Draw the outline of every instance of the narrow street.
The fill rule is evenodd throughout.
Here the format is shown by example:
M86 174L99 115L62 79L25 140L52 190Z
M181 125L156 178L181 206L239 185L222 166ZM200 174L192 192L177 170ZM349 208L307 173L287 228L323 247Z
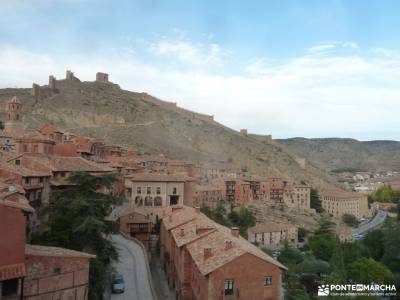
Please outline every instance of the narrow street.
M116 271L123 274L125 282L125 292L121 294L112 294L111 299L114 300L158 300L153 297L153 295L150 284L151 277L149 278L149 274L146 265L147 263L145 255L142 248L138 244L119 235L113 235L112 240L118 248L120 256L120 261L115 266Z

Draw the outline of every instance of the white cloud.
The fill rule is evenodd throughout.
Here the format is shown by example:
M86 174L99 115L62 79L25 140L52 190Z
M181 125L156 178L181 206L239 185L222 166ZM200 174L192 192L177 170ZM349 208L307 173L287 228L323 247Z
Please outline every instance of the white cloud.
M218 121L236 129L247 128L252 132L271 134L282 137L293 136L336 136L362 138L393 138L400 139L397 129L400 124L398 113L400 109L400 59L397 55L385 56L369 50L364 57L357 52L351 55L311 55L308 51L304 56L298 57L279 65L268 63L264 60L255 61L253 68L249 67L247 71L253 71L252 76L242 75L218 75L194 68L190 71L168 70L142 61L132 55L122 56L120 54L107 57L95 56L55 57L44 54L37 54L11 47L0 47L0 87L20 86L29 87L33 81L43 84L47 82L48 74L54 74L59 78L64 77L65 69L72 69L78 77L84 80L93 80L96 70L110 72L110 79L126 89L137 91L145 91L166 100L177 101L180 106L204 113L213 114ZM195 60L204 55L188 45L163 45L159 50L163 53L179 53L184 59Z
M149 49L153 54L175 57L183 62L198 65L206 65L211 64L218 65L222 65L223 60L224 56L224 52L218 44L214 43L209 44L205 45L199 44L196 45L187 41L182 40L176 41L161 40L159 42L151 44Z

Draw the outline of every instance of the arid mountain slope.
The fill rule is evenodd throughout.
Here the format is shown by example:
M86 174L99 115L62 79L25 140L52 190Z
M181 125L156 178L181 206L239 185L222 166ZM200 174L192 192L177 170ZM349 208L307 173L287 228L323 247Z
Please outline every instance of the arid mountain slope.
M309 163L304 171L296 162L293 155L286 153L282 147L273 142L260 141L228 128L214 121L211 117L179 108L173 103L161 101L144 93L136 93L123 90L116 85L96 82L81 82L77 80L59 80L57 84L58 93L35 100L31 93L31 89L6 89L0 90L0 101L4 102L15 94L23 101L24 121L27 128L34 128L45 123L50 123L62 129L88 136L98 138L110 143L134 147L143 152L154 153L164 153L175 158L202 162L231 160L239 166L259 175L274 175L298 182L302 180L306 181L317 187L325 187L335 184L335 180L322 170ZM43 86L43 96L48 88Z
M369 171L375 171L400 170L400 142L394 141L366 141L364 142L353 139L329 138L316 139L296 138L276 140L279 143L286 146L289 150L297 155L304 157L312 161L321 168L328 170L332 170L342 168L354 168Z

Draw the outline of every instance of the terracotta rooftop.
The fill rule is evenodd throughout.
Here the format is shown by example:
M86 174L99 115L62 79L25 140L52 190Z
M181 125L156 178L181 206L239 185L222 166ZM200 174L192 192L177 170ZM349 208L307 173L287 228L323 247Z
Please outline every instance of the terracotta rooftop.
M142 174L137 174L127 175L126 178L132 181L149 182L184 182L188 180L188 178L184 176L174 175L159 174L149 173L144 173Z
M320 194L321 196L334 197L341 199L352 198L357 198L365 196L361 194L356 192L351 192L339 190L332 190L330 191L322 191Z
M199 212L194 208L184 206L177 210L171 210L162 220L166 229L171 231L174 238L178 245L186 245L188 251L202 275L206 275L226 264L247 253L255 256L274 265L286 270L287 268L271 257L243 238L232 235L231 229L216 223ZM195 232L196 224L203 227L210 228L210 232L204 232L198 236L195 236ZM204 258L204 248L211 248L212 257ZM226 247L227 242L232 246ZM181 230L183 228L183 236Z
M3 182L5 181L0 181L0 205L16 208L20 209L24 211L33 213L34 209L29 205L29 202L24 195L24 190L21 186L9 183Z
M182 246L196 240L209 234L218 229L212 224L210 224L210 220L202 215L201 213L199 217L172 229L171 228L171 233L178 247Z
M49 172L32 169L29 169L20 165L16 165L11 162L8 163L0 160L0 169L4 170L8 172L20 175L24 177L46 177L51 176L51 173Z
M35 131L25 131L18 135L17 135L14 137L16 141L28 140L45 142L46 143L50 143L55 144L55 142L53 140L49 139L43 135L39 132Z
M33 245L27 244L25 250L25 255L36 256L61 257L80 258L94 258L97 256L95 255L83 252L72 250L64 248L45 246L37 245Z
M52 171L75 171L98 172L111 172L115 170L111 168L106 166L100 165L94 162L92 162L80 157L67 157L55 156L33 155L25 155L37 163L41 164L45 167Z
M253 227L248 229L248 232L251 233L259 233L274 232L278 232L284 230L288 230L293 228L297 228L294 225L285 223L278 223L271 222L267 223L260 223Z
M136 208L127 208L120 213L120 217L131 215L133 216L133 218L132 222L141 223L149 223L151 222L149 217L148 217L146 213L141 212Z

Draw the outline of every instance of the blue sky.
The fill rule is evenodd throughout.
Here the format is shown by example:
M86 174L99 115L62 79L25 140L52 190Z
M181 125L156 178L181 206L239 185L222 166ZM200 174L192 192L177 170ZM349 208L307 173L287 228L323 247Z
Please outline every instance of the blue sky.
M27 87L34 81L45 85L49 73L61 79L67 69L72 69L81 80L92 80L96 71L109 72L111 79L125 89L148 92L167 100L175 101L183 107L214 115L217 120L235 129L248 128L251 132L270 134L276 137L304 136L309 137L352 137L360 139L400 139L396 129L400 125L396 113L400 107L400 41L398 37L400 1L345 1L313 0L281 1L148 1L54 0L10 1L0 0L0 87L12 86Z

